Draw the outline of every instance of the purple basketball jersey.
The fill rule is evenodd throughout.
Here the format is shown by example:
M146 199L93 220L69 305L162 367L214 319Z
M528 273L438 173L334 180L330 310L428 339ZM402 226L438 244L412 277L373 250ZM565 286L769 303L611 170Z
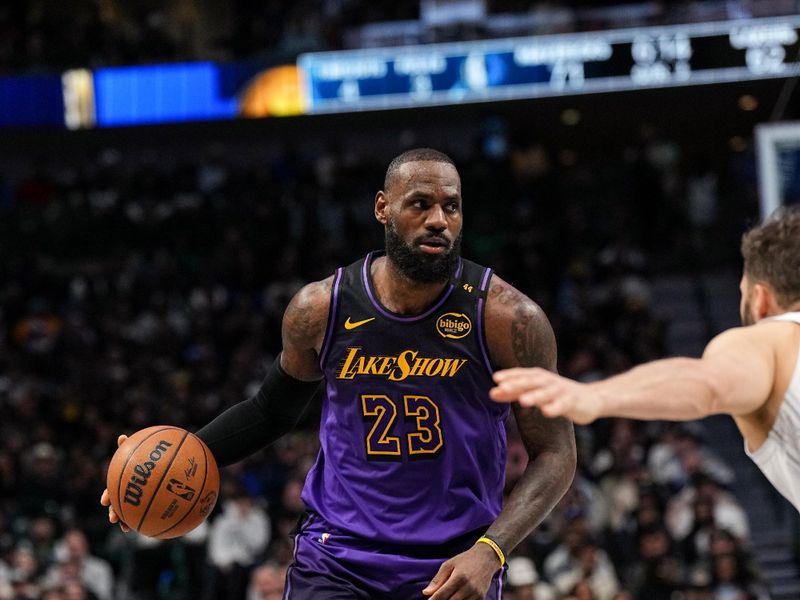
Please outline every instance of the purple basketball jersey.
M320 358L327 386L320 427L321 451L309 474L302 495L307 506L336 528L370 540L396 544L438 544L490 524L501 511L506 455L505 423L509 407L490 401L487 391L493 386L483 327L483 309L491 271L463 259L450 283L429 309L416 316L398 316L380 304L371 286L370 267L375 253L335 273L327 332Z

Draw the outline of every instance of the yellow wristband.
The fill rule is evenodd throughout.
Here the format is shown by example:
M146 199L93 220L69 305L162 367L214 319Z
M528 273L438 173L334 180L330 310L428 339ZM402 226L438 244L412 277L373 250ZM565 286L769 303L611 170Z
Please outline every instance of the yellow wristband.
M485 536L483 536L478 539L476 543L484 543L488 545L493 549L497 556L500 561L501 566L505 565L505 556L499 545L493 540Z

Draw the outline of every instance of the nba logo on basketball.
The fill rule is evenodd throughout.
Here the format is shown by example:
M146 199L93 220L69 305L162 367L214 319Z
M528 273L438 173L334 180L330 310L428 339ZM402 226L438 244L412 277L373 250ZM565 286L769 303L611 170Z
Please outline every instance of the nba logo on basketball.
M188 501L194 497L195 493L194 489L177 479L172 478L167 485L167 490L172 493Z

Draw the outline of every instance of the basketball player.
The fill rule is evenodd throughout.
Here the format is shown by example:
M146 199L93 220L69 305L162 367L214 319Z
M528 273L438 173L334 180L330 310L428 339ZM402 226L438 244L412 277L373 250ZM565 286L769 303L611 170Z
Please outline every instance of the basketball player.
M415 149L397 156L388 167L383 190L376 193L374 215L385 228L385 251L373 252L324 280L307 285L290 302L282 322L283 348L256 397L230 408L198 432L221 465L236 463L292 429L322 380L325 393L320 430L321 448L316 464L309 472L302 497L309 510L295 539L295 559L287 573L285 598L300 600L369 599L500 599L504 558L546 516L572 482L576 460L573 427L567 419L547 420L536 408L513 407L517 425L530 456L528 467L503 507L507 407L490 401L491 375L496 368L520 366L555 370L556 345L549 321L536 304L487 269L460 257L462 205L460 176L450 157L431 149Z
M772 483L796 508L800 509L800 305L800 208L780 212L744 235L741 247L744 260L744 271L740 286L742 296L740 309L743 326L725 331L708 344L701 359L673 358L651 362L604 381L583 384L560 377L538 368L519 368L495 372L496 387L491 391L492 399L503 402L517 401L522 406L539 407L546 416L565 415L577 423L586 424L600 417L616 416L642 419L690 420L725 412L733 417L745 441L745 450Z

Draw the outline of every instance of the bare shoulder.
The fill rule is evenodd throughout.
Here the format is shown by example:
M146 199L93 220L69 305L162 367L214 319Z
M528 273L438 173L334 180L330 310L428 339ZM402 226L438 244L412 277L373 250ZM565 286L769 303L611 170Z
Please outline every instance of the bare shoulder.
M800 342L800 326L792 322L780 321L770 321L748 326L731 328L717 335L706 347L703 354L704 361L713 363L726 360L753 365L760 364L776 374L778 379L784 376L790 378L796 367Z
M754 325L735 327L726 330L715 336L708 344L704 352L704 358L722 353L733 352L740 353L750 351L763 351L780 347L792 331L792 324L784 322L769 322ZM794 329L800 330L795 324Z
M282 326L283 348L294 348L303 349L318 348L321 344L326 330L331 296L331 290L334 279L333 275L323 280L310 283L299 290L291 300L284 313Z
M487 343L494 364L501 368L520 366L528 367L537 366L553 370L556 366L556 343L552 327L542 308L528 297L498 276L493 274L489 287L485 314Z

